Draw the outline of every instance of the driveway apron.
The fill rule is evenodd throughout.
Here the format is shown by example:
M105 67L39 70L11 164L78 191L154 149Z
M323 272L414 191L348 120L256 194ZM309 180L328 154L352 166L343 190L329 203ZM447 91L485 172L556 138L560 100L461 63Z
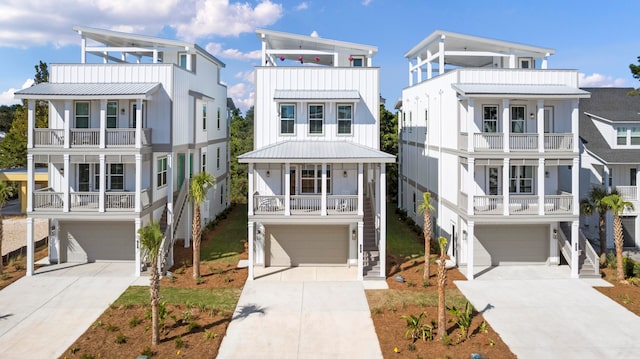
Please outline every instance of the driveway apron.
M135 281L132 263L91 263L85 264L47 267L34 276L22 278L0 292L0 357L4 359L17 358L49 359L60 356L99 316L109 305L123 293L125 289Z
M591 287L586 280L574 279L531 279L509 280L501 279L483 280L479 280L454 282L457 286L500 336L519 359L540 358L637 358L640 352L640 318Z
M245 285L233 317L219 351L218 358L383 358L370 314L362 283L357 281L331 282L299 281L295 282L261 281L248 281Z

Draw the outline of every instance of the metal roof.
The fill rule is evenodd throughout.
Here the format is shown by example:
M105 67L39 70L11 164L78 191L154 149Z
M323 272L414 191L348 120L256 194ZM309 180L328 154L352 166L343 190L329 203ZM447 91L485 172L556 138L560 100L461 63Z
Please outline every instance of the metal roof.
M360 96L358 90L326 90L322 91L316 90L275 90L274 96L274 100L359 100Z
M376 46L367 45L335 40L327 39L319 37L301 35L263 29L256 29L256 33L259 39L265 41L268 49L286 50L309 49L323 51L343 51L374 55L377 53L378 49Z
M555 98L561 97L572 98L587 98L590 96L589 92L582 90L578 88L564 85L529 85L519 84L515 85L507 84L451 84L452 88L460 94L464 96L477 97L512 96L517 96L523 98L531 97L536 98L554 97Z
M160 88L161 83L41 83L34 86L15 92L14 97L20 99L38 99L42 100L55 99L111 99L115 97L122 99L146 99Z
M363 162L376 163L391 163L395 162L395 156L372 148L346 141L286 141L267 146L238 156L239 163L255 163L294 162L298 161L305 162L325 162L327 161L345 163L359 163Z

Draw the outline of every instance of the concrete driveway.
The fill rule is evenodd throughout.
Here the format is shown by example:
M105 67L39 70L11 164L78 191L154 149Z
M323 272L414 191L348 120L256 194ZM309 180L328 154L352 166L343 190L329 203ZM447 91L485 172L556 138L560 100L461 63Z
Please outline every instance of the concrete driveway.
M246 282L235 312L219 351L218 358L368 358L383 358L375 332L364 290L363 283L356 281L300 281L257 280Z
M640 352L640 318L591 287L591 284L606 284L603 280L586 280L562 278L554 278L548 267L511 269L499 267L473 281L460 281L454 282L478 311L482 311L485 319L501 336L504 341L520 359L536 358L628 358L637 357ZM524 279L527 272L529 279Z
M3 359L16 358L39 358L48 359L60 356L97 318L112 302L120 296L127 287L137 281L143 285L146 279L134 277L134 263L109 263L67 264L40 268L34 276L22 278L0 292L0 355Z

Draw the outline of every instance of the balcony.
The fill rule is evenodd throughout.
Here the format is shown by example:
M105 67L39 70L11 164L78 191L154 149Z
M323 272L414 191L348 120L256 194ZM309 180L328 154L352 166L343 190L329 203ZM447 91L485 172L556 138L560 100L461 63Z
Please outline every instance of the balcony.
M136 144L136 128L107 128L105 131L105 147L110 148L134 148ZM101 144L101 134L100 129L96 128L82 129L73 127L70 131L70 135L69 148L98 148ZM65 131L61 129L36 128L34 131L34 139L33 144L35 148L63 148L65 145ZM142 128L141 145L151 145L152 141L150 128Z
M292 195L290 201L290 211L291 215L320 215L323 213L322 202L322 197L319 195ZM358 211L358 195L327 195L326 211L327 215L357 215ZM257 215L285 215L285 195L279 195L267 196L265 195L254 195L254 213Z
M56 192L49 188L38 190L33 192L33 212L63 212L64 208L65 196L64 192ZM78 212L96 212L100 211L100 192L69 192L69 211ZM104 193L104 211L135 211L135 192L119 191L110 191ZM150 192L147 188L141 191L141 208L145 208L149 206L151 202Z
M640 201L639 197L638 196L638 187L636 186L616 186L615 189L619 194L625 201L633 202Z
M482 133L473 133L473 151L481 153L484 152L490 153L501 152L540 152L537 133L513 133L509 134L508 149L504 150L504 133L499 132L495 133L484 132ZM544 133L543 147L544 152L573 152L574 146L572 133ZM468 151L468 133L460 133L459 139L460 149Z
M491 195L487 196L473 196L473 215L496 215L500 216L505 214L512 215L539 215L539 196L535 195L510 195L507 211L505 213L504 196L500 195ZM562 194L564 195L544 195L544 215L569 215L573 214L573 195Z

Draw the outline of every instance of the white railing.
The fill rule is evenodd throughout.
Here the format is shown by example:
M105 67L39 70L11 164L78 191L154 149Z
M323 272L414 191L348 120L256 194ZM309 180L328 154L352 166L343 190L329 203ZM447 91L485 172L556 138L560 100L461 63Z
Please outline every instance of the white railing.
M544 136L544 145L545 151L573 151L573 134L569 133L568 134L552 133L546 133Z
M295 195L290 197L290 213L296 215L320 215L322 208L321 195ZM357 214L358 210L358 195L327 195L327 204L326 211L328 215L346 215ZM285 206L285 195L254 195L254 214L284 214Z
M538 214L538 196L534 195L511 195L509 198L509 214L518 215L532 215Z
M460 132L458 138L458 148L465 151L468 150L468 133L466 132Z
M37 210L52 210L50 209L62 210L64 201L63 200L64 192L55 192L50 188L44 188L46 189L37 190L33 192L33 207L34 211Z
M474 213L480 215L503 215L503 203L504 199L502 195L491 195L487 196L473 196Z
M474 133L474 150L502 150L504 146L503 141L503 133Z
M315 195L312 196L308 195L298 195L294 196L291 196L291 214L319 214L321 209L321 196Z
M353 214L357 213L358 205L358 195L327 195L327 214Z
M284 213L284 195L276 196L254 195L254 213L263 214Z
M107 128L106 131L106 146L131 146L135 145L135 136L136 130L132 128Z
M511 195L509 198L509 214L514 215L535 215L539 214L539 196L535 195ZM504 199L502 195L492 195L488 196L473 196L474 214L479 215L504 215L503 207L504 203ZM552 195L544 196L544 215L564 215L573 213L573 196L570 194L566 195ZM463 209L467 207L461 206Z
M551 214L573 214L573 195L546 195L544 198L544 204L545 208L544 213L548 215Z
M71 137L70 146L98 146L100 142L100 129L85 129L71 128L70 131Z
M64 192L54 192L49 188L33 191L33 211L44 210L61 210L64 206ZM125 191L113 191L104 193L104 204L105 210L124 210L131 211L135 209L135 192ZM70 210L95 211L99 210L100 192L70 192L69 205ZM144 209L150 205L150 193L148 188L141 191L141 199Z
M616 186L615 188L616 190L622 198L626 201L638 201L638 187L636 186Z
M599 258L597 254L583 233L582 229L579 229L579 243L580 249L584 251L586 258L591 264L594 270L592 274L596 275L600 275L599 266Z
M70 209L98 209L99 205L99 192L70 192Z
M56 147L60 147L64 145L64 130L62 129L34 128L34 146Z
M105 195L105 209L135 209L135 194L130 192L106 192Z
M509 137L509 146L510 150L519 151L534 151L538 149L538 144L537 140L539 135L530 133L524 134L516 133L512 133Z

